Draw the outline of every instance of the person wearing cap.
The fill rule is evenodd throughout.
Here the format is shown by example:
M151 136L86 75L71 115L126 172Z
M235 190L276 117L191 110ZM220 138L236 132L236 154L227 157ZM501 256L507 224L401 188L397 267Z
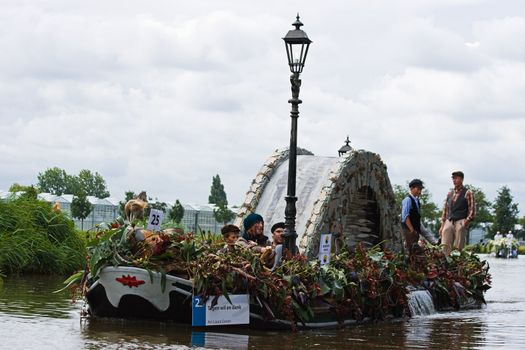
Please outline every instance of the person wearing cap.
M272 249L275 254L272 266L271 267L271 271L273 271L280 266L282 262L284 243L285 238L284 234L286 226L284 222L279 222L274 224L271 228L272 238ZM296 245L296 251L299 251L298 247Z
M271 230L272 236L272 245L274 248L278 245L280 245L284 243L284 237L285 223L283 222L279 222L272 225L270 232Z
M235 225L228 224L221 228L221 233L222 233L225 244L217 253L220 254L224 254L228 252L234 252L235 250L235 245L237 241L239 238L240 233L240 229Z
M455 171L451 173L454 187L447 195L444 205L443 213L441 221L441 225L439 233L442 241L444 254L449 255L453 248L459 250L464 248L467 230L469 225L475 217L476 211L474 197L472 192L463 186L464 174L462 171Z
M247 247L257 252L262 253L268 250L271 250L271 245L268 239L268 237L263 234L264 230L264 221L261 215L255 213L251 213L243 220L244 230L243 235L238 239L237 244L242 246Z
M419 198L424 187L422 181L418 179L413 179L409 184L409 192L402 202L401 224L402 230L402 235L404 239L406 249L410 256L414 251L415 247L419 241L419 237L422 231L421 222L421 206Z

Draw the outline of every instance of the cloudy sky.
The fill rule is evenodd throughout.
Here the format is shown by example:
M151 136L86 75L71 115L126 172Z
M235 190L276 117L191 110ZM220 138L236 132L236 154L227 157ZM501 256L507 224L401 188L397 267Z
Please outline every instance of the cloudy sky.
M521 1L434 0L406 1L174 1L142 1L0 0L0 189L7 190L12 183L35 184L38 173L56 165L73 175L85 167L103 175L113 197L122 197L125 190L147 190L149 195L167 201L179 199L185 202L206 203L213 174L220 174L231 204L240 203L258 169L273 150L289 144L290 84L283 40L298 11L307 33L313 41L302 77L298 144L318 155L334 156L348 134L354 147L379 153L387 165L392 184L402 184L416 176L424 180L435 201L441 203L450 185L450 171L461 168L466 174L465 182L482 188L492 200L501 186L508 185L523 214L525 210L525 4Z

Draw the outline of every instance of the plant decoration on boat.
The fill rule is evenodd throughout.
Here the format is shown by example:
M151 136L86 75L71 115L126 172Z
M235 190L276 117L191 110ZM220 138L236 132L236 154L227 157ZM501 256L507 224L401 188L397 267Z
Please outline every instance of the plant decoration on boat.
M471 252L465 250L459 251L452 251L450 256L446 256L438 246L424 245L421 249L414 262L408 266L408 280L411 285L421 285L428 289L432 295L436 309L441 310L453 308L457 309L469 302L485 303L484 292L490 289L491 278L487 261L481 261L477 255Z
M139 268L149 271L152 284L154 271L161 274L161 294L166 290L166 276L177 276L189 282L192 287L190 293L202 298L216 300L221 295L229 300L229 295L249 293L251 302L261 317L267 320L279 319L288 321L293 329L297 323L303 324L312 320L320 308L328 309L340 324L349 319L359 321L367 319L378 320L410 314L407 299L408 285L428 289L437 303L437 308L458 307L468 299L480 303L484 302L483 294L490 286L489 266L475 255L467 252L454 252L447 258L438 247L424 246L410 262L404 254L380 250L376 247L367 250L360 243L353 252L344 250L332 256L329 265L321 265L318 260L308 261L304 255L287 256L275 270L270 270L260 255L248 249L238 248L234 251L222 254L217 253L223 244L219 235L185 233L180 230L168 229L155 233L136 227L127 226L121 221L99 229L88 243L88 261L86 272L66 281L72 285L76 282L81 282L83 292L98 279L105 266L125 266Z

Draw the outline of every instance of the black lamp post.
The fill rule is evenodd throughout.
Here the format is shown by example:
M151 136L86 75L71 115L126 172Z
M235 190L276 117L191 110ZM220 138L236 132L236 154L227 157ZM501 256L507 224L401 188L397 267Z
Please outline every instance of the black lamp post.
M290 78L292 94L292 98L288 102L292 104L291 113L291 132L289 152L289 161L288 184L285 213L285 223L286 227L284 236L285 236L284 248L289 250L293 255L297 254L296 247L296 242L297 234L295 229L296 211L296 184L297 140L297 121L299 114L298 105L303 102L299 98L299 94L301 82L299 76L303 69L310 44L312 42L304 31L299 28L304 25L299 21L299 15L297 15L296 20L292 25L296 28L289 31L283 39L285 43L289 66L292 73Z
M346 153L352 150L352 147L348 144L352 141L349 140L349 136L348 135L345 141L345 145L342 146L338 151L338 153L339 157L340 157Z

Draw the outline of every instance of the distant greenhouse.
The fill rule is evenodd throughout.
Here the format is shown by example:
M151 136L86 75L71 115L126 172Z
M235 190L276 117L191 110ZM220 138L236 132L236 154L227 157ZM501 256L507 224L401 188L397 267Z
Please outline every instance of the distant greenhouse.
M215 220L213 211L216 207L212 204L203 205L189 204L182 203L184 210L184 216L180 223L189 231L196 231L197 226L199 231L219 232L223 224ZM115 220L119 215L120 200L112 197L102 199L91 196L87 196L87 200L93 205L93 211L84 220L84 227L86 230L94 227L98 224L105 222L107 223ZM77 228L81 229L81 220L72 217L71 212L71 203L73 199L73 195L69 194L65 194L58 196L48 193L39 193L38 198L51 204L58 203L63 213L69 216L74 222ZM17 197L21 193L13 193L0 190L0 200L6 200L13 197ZM175 202L166 202L168 209L172 207ZM229 208L235 212L237 208L231 207ZM167 212L164 220L167 221Z
M184 216L181 222L187 230L195 232L197 231L196 227L198 227L198 231L215 232L219 232L223 224L216 221L214 215L214 210L216 206L212 204L203 205L189 204L183 204L184 210ZM230 209L235 213L237 208L231 207ZM169 203L169 207L173 206L173 203Z

